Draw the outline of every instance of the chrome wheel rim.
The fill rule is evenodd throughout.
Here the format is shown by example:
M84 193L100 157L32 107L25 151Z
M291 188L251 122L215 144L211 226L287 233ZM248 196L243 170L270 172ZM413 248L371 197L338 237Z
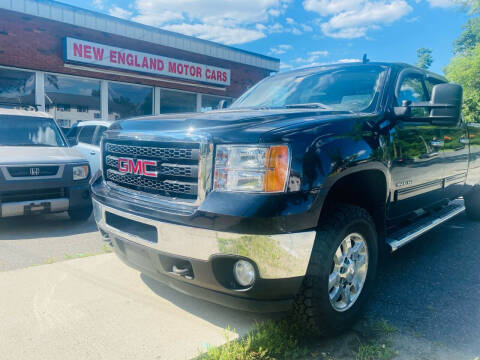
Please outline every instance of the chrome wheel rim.
M329 276L328 285L329 298L332 306L336 311L342 312L351 308L358 299L364 285L366 279L368 268L368 246L363 236L357 233L352 233L344 238L334 254L333 259L332 271Z

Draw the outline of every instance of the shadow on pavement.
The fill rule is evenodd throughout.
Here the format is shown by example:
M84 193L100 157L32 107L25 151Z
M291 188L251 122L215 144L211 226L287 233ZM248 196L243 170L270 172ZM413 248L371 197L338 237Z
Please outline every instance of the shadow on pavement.
M391 255L379 269L378 284L366 312L367 317L386 320L401 330L411 331L415 336L422 337L434 343L478 355L480 350L480 223L470 221L463 214L427 233L420 238Z
M62 237L98 231L93 216L86 221L72 221L65 212L58 214L52 214L16 217L0 219L0 240L24 240L48 237Z
M268 319L280 318L282 314L262 314L246 312L232 309L223 306L208 302L204 300L193 298L167 286L144 274L140 274L141 278L148 287L159 296L182 309L215 325L222 328L228 328L235 329L239 334L243 334L251 329L252 324L255 320L260 321Z

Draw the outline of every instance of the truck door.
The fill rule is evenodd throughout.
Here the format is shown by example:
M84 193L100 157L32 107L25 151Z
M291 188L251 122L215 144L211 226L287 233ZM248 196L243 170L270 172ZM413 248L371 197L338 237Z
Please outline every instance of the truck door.
M392 187L393 191L388 215L391 219L406 215L418 209L426 207L442 200L445 196L443 188L443 148L444 144L440 128L422 119L429 111L422 108L414 108L412 112L412 117L419 117L418 122L406 121L396 121L395 125L390 132L390 157L391 161L390 170ZM408 69L400 73L397 81L395 98L393 100L394 106L398 106L405 100L417 102L427 101L429 97L424 81L424 74L420 71L413 69Z
M440 137L444 144L443 171L445 194L449 199L453 199L463 194L467 177L469 150L469 138L465 122L461 121L455 125L439 125ZM429 100L432 93L433 86L442 82L432 78L426 78L425 82L429 95Z

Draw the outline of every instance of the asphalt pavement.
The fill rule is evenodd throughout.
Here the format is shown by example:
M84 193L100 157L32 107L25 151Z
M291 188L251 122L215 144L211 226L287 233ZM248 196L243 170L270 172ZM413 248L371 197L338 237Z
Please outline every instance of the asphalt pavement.
M378 285L366 312L367 316L373 318L383 318L401 330L409 332L437 344L462 352L469 358L474 359L480 356L480 222L469 221L463 212L462 214L425 234L420 238L389 256L379 270Z
M224 342L225 327L237 328L242 333L249 329L254 319L265 318L228 309L188 297L153 281L121 263L113 253L66 261L67 255L102 253L104 247L92 220L82 223L71 222L63 215L49 216L0 220L0 270L11 270L0 272L0 337L3 349L9 349L14 359L40 359L52 354L57 358L107 359L134 358L129 348L135 348L138 359L190 358L208 344L215 345ZM380 267L375 291L366 311L365 319L383 319L398 329L408 343L418 347L428 346L451 351L456 359L475 359L480 353L480 222L472 222L461 214L389 256ZM409 359L438 359L413 355ZM30 266L52 262L53 257L57 263L41 266ZM414 349L414 354L421 354L423 349ZM87 355L78 356L79 351L88 351ZM21 348L31 351L29 357Z
M41 216L35 216L8 218L0 219L0 271L10 270L59 261L74 257L100 253L105 250L92 215L88 221L71 221L66 213L60 213Z

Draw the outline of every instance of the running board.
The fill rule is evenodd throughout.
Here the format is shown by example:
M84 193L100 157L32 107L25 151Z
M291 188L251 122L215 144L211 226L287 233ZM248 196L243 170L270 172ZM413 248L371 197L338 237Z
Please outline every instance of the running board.
M414 223L391 234L387 238L387 243L391 246L392 252L407 244L421 235L457 215L465 210L464 202L461 199L452 201L446 206L440 210L438 212L423 218Z

